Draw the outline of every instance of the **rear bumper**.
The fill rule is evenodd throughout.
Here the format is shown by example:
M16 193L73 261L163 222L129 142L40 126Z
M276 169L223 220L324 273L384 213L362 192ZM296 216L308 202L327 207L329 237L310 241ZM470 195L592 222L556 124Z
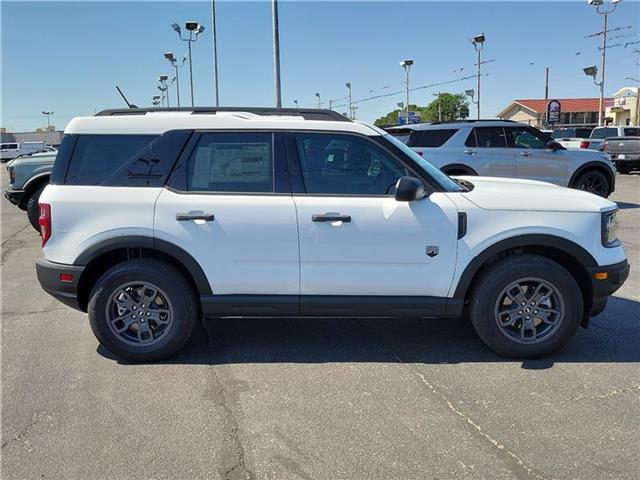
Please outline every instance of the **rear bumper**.
M41 258L36 261L36 273L41 286L45 291L64 304L78 310L82 310L78 302L78 282L85 267L68 265L51 262L44 258ZM73 278L69 281L61 281L61 274L70 274Z
M5 190L4 194L5 198L9 200L12 204L16 205L20 204L24 196L25 192L22 190L16 190L12 189L10 186Z
M629 275L630 270L630 266L627 260L625 260L616 264L591 268L590 267L589 272L592 284L593 296L592 308L589 316L595 316L602 312L606 306L608 298L621 287ZM596 274L606 274L606 278L599 280L595 278Z

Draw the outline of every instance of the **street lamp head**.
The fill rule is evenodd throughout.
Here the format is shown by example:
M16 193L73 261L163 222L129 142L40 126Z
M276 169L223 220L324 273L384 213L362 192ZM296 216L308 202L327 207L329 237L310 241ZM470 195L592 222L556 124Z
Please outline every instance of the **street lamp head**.
M171 62L173 62L175 61L175 57L173 53L174 52L166 52L165 54L164 52L164 57Z
M345 86L350 89L351 88L351 84L352 83L348 82L344 84L346 85Z
M483 44L485 41L485 34L483 33L480 34L473 37L472 43L477 44Z
M158 77L158 81L163 82L168 80L168 76L163 74Z
M598 72L598 69L596 65L594 65L587 67L583 68L585 75L590 76L595 78Z
M623 0L611 0L611 3L615 5L621 2Z
M320 98L320 94L321 93L317 92L315 94L316 97Z
M602 0L587 0L588 4L594 6L599 6L603 5L604 1Z
M475 90L473 89L468 89L470 90L465 90L465 94L470 97L473 98L475 94Z
M172 25L171 23L171 27L179 34L181 33L181 29L179 25L177 23L173 23Z
M160 96L158 95L155 95L151 98L155 101L160 99Z
M400 66L404 67L405 68L410 67L415 62L411 59L406 59L400 62Z
M201 34L205 29L205 27L201 25L197 28L196 35Z
M400 109L404 109L405 104L403 103L405 102L398 102L397 105Z
M198 22L196 21L187 21L185 24L185 26L186 30L191 31L195 31L199 30L200 26Z

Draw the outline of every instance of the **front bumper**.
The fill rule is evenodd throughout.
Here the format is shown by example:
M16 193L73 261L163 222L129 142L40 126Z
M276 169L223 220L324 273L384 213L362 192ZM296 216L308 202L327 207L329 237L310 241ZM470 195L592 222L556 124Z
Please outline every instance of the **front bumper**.
M595 316L602 312L606 306L608 298L621 287L629 275L630 270L630 266L627 260L611 265L590 268L589 272L592 284L593 296L592 306L590 316Z
M78 310L82 310L78 302L78 282L85 267L68 265L51 262L44 257L36 260L36 269L37 277L43 289L55 298L66 305ZM63 274L72 276L72 280L60 280Z
M16 205L20 204L24 196L25 192L22 190L15 190L10 187L12 186L8 186L4 193L5 198L9 200L12 204Z

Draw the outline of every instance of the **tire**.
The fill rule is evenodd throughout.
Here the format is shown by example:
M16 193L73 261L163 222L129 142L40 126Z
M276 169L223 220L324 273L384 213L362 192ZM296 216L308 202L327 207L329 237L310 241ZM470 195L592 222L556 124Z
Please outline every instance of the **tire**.
M111 352L120 358L133 361L153 361L165 359L179 351L192 334L198 315L197 299L191 286L179 271L167 263L152 259L136 259L117 264L99 278L90 295L88 310L89 321L94 334L100 343Z
M33 192L26 204L26 210L28 219L33 228L40 234L40 226L38 221L39 215L39 209L38 205L39 199L46 185L44 185Z
M534 358L548 355L565 347L575 333L581 322L583 311L583 304L581 292L573 276L558 264L544 257L526 254L510 256L495 263L482 272L470 299L470 318L473 326L479 336L492 350L501 355L514 358ZM526 300L527 305L520 305L516 308L509 294L520 300ZM529 303L533 299L537 305ZM542 319L546 315L547 323Z
M606 175L598 170L591 169L580 174L575 181L573 188L574 188L590 192L605 198L609 196L611 192L611 188L609 180Z

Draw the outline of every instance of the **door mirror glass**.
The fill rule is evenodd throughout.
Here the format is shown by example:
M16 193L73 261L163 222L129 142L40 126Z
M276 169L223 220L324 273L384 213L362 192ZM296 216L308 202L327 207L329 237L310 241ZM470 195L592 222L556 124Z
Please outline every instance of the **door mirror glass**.
M563 148L558 142L554 141L550 141L546 143L545 148L555 151L559 150Z
M403 201L408 202L422 199L426 196L423 183L419 180L413 177L407 176L403 176L397 181L396 186L395 199L398 201Z

